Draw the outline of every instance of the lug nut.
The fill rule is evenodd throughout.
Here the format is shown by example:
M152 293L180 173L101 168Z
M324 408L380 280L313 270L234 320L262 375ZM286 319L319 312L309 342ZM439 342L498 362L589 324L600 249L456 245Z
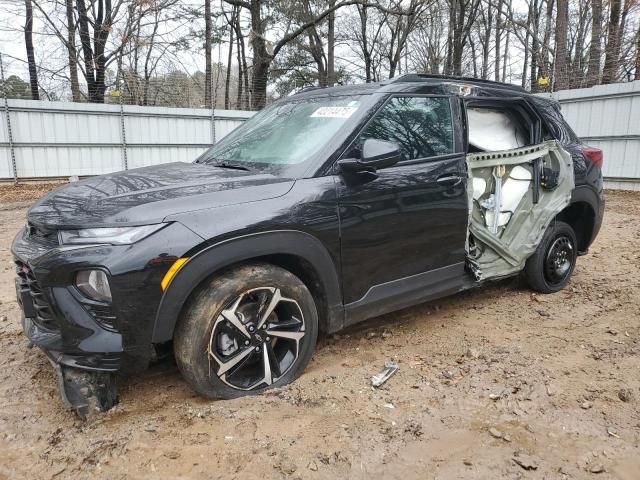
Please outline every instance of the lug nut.
M249 340L245 340L245 345L249 345L250 343L250 341Z
M256 352L259 352L260 348L259 346L256 346L255 349Z
M252 332L256 329L252 326L249 326L249 331Z
M267 329L267 327L266 323L262 325L262 329L265 330Z
M270 341L270 337L267 336L265 340L265 341L269 342Z

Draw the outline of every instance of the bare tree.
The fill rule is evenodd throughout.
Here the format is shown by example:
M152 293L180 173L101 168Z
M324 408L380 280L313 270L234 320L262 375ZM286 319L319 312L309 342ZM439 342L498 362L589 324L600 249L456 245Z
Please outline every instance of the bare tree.
M568 80L567 61L567 44L568 12L568 0L557 0L557 11L555 33L555 50L554 73L555 88L559 90L565 88Z
M407 43L408 36L413 32L420 18L425 12L430 1L426 0L411 0L405 11L402 10L402 1L396 0L391 6L402 13L391 14L386 16L386 22L390 31L389 43L386 54L389 64L389 79L394 77Z
M327 41L327 86L332 86L336 83L335 60L335 19L336 13L334 9L329 15L328 18ZM329 0L329 8L333 8L335 5L335 0Z
M447 55L447 63L446 72L457 76L462 75L462 69L463 53L469 39L471 30L477 16L480 4L480 0L447 0L449 7L449 23L450 27L449 34L449 49Z
M586 86L591 86L596 85L599 81L601 65L602 50L601 47L602 25L602 0L591 0L592 19L591 28L591 38L589 50L589 57L588 68L586 78Z
M606 84L614 82L617 76L619 63L618 62L618 48L617 44L619 40L619 32L621 16L621 0L610 0L610 14L608 28L607 44L605 50L605 60L602 78L602 83Z
M66 47L68 54L69 70L72 99L75 103L81 100L80 88L78 75L77 54L75 31L76 31L76 23L74 15L74 5L73 0L65 0L67 26L67 38Z
M30 82L31 96L33 100L39 100L39 89L37 71L33 41L33 6L31 0L25 0L25 23L24 34Z
M504 4L503 0L498 0L496 12L496 18L495 41L495 58L494 77L495 81L500 81L500 76L501 44L502 28L503 30L502 21L502 9ZM487 7L491 9L491 6Z
M212 35L211 1L212 0L205 0L204 18L205 26L204 40L205 54L205 84L204 88L205 92L205 108L211 108L212 104Z

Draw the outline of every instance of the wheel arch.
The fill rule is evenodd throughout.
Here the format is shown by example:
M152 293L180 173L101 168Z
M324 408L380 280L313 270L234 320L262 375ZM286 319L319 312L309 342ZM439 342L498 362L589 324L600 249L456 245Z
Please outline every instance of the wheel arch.
M578 245L578 250L580 254L585 254L599 232L602 222L604 211L604 199L601 191L597 191L593 186L583 184L575 187L571 196L571 203L554 218L563 221L571 226L575 232Z
M324 245L315 237L305 232L293 230L256 233L228 239L207 247L190 258L179 270L169 284L162 297L155 319L152 338L152 343L160 343L172 340L175 328L181 312L191 293L205 280L221 270L249 262L262 262L274 264L289 271L300 278L310 290L317 304L321 331L330 332L340 329L343 325L344 317L338 272L334 261Z

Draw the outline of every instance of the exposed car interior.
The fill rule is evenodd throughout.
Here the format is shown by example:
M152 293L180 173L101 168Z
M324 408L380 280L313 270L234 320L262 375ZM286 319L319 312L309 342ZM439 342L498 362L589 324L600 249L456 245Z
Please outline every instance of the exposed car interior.
M574 187L571 156L555 141L539 142L539 120L522 105L509 106L485 104L471 105L467 107L468 145L466 160L469 178L468 195L470 208L467 243L467 267L478 281L505 276L522 269L526 260L536 248L549 221L570 203L571 192Z

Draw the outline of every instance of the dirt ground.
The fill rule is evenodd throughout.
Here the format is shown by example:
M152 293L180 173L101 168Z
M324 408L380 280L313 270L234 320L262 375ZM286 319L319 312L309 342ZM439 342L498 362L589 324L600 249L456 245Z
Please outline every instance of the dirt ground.
M245 480L271 478L396 478L404 480L416 478L523 478L527 479L596 478L640 479L640 194L609 192L604 226L589 255L580 258L571 285L561 293L537 297L515 279L375 319L343 333L320 340L316 354L303 376L292 385L260 396L228 401L209 402L194 395L170 361L120 385L120 404L109 413L85 423L60 406L53 369L38 348L29 349L21 330L13 283L14 269L9 249L13 235L22 226L31 193L22 191L18 197L0 194L0 416L0 478L236 478ZM400 371L378 390L370 387L370 377L381 370L386 359L399 361Z

